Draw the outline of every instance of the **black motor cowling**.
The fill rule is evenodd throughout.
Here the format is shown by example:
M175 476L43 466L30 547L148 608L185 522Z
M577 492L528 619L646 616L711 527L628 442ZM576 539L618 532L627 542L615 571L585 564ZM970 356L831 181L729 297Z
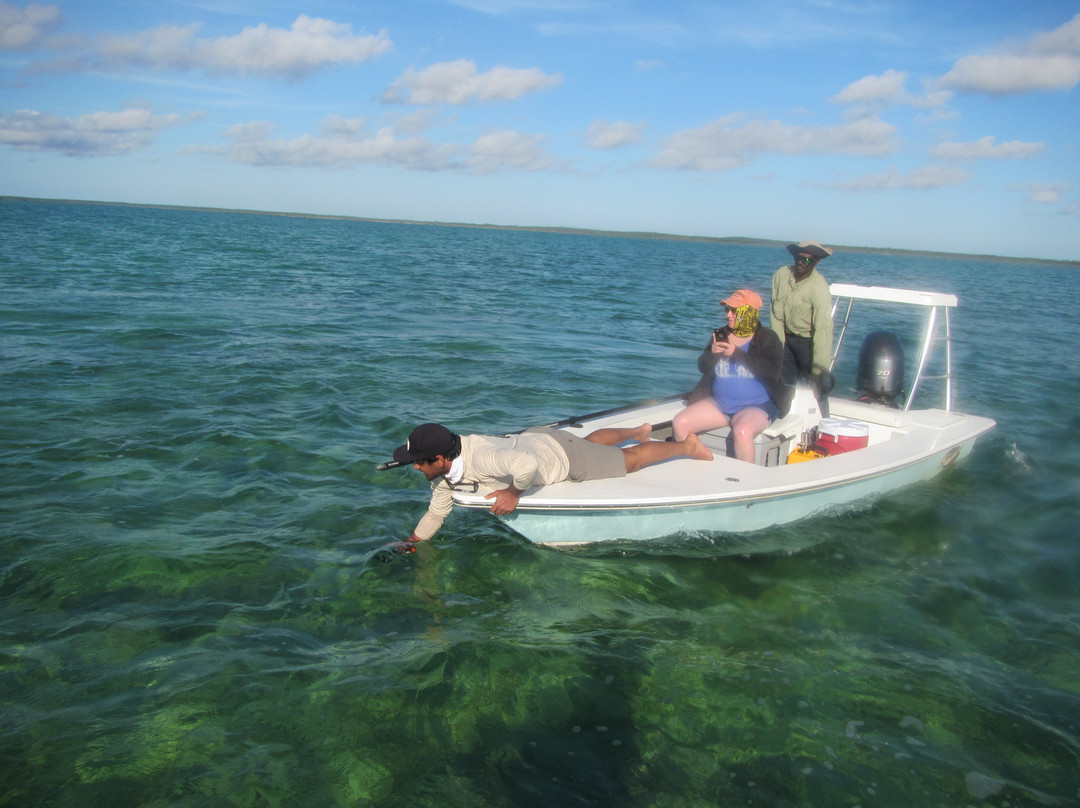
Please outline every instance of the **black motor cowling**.
M868 334L864 340L859 353L858 375L856 388L862 399L895 407L899 406L897 399L903 397L904 357L903 350L899 337L891 332L878 331Z

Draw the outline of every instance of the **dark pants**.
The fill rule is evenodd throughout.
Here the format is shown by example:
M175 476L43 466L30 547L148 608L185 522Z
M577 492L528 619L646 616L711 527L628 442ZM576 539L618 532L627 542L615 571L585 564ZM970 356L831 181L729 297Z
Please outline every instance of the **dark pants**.
M792 385L801 379L807 381L810 377L810 369L812 362L812 348L810 338L789 334L785 334L785 345L784 360L782 368L782 377L784 382Z
M815 374L811 374L812 360L812 345L811 338L799 336L788 333L785 337L784 361L781 369L782 379L785 383L794 385L797 381L808 381L814 388L821 416L829 417L828 396L823 394Z

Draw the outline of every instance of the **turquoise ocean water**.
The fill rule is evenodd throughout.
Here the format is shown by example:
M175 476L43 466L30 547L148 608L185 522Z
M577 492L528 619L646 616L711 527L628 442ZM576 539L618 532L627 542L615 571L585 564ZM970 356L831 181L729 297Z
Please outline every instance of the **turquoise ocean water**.
M415 470L374 471L417 421L440 420L462 431L504 431L687 389L696 379L695 356L718 319L718 296L742 285L765 290L783 250L727 244L5 200L0 213L0 805L33 806L992 806L1080 806L1080 357L1080 275L1073 266L840 252L822 266L830 280L956 292L962 303L954 317L958 407L999 421L964 465L874 504L749 536L682 536L566 552L534 547L484 512L456 512L436 540L385 564L379 549L409 533L426 504L426 484Z

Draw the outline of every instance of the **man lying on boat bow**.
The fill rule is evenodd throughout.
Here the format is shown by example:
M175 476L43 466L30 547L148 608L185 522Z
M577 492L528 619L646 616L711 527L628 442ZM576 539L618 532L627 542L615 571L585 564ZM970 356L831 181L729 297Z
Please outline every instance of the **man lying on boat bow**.
M713 454L694 434L681 441L652 441L650 423L633 428L603 428L583 438L555 428L539 427L507 436L457 435L441 424L427 423L414 428L406 443L394 450L394 460L402 464L411 464L431 482L432 494L428 510L415 529L409 541L427 540L435 534L451 511L453 490L490 488L491 512L497 515L513 513L524 491L536 485L547 485L568 480L577 482L624 476L647 466L680 456L711 461ZM638 443L622 448L618 445L630 441Z

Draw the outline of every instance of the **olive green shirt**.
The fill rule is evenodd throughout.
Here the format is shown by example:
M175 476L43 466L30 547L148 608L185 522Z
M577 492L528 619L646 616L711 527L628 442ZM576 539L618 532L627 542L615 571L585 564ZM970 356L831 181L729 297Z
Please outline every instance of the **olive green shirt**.
M811 338L812 362L825 368L829 368L833 341L832 301L827 280L815 268L805 280L796 282L790 266L783 266L774 273L770 308L770 326L784 342L787 334Z

